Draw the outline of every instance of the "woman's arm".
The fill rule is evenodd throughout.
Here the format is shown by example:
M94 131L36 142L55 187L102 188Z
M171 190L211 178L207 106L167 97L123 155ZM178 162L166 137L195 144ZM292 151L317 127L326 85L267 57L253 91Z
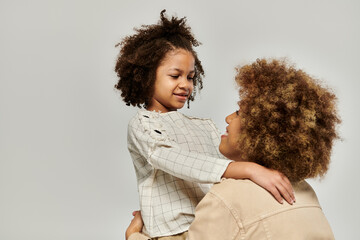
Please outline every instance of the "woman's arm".
M283 198L290 204L296 201L293 189L291 184L287 177L278 171L266 168L258 164L251 162L233 162L229 164L222 177L226 178L241 179L249 179L255 183L262 187L272 194L279 203L283 203Z
M150 238L143 234L141 234L142 226L143 228L143 223L140 211L134 211L133 214L134 217L131 222L127 229L125 234L126 240L149 240Z

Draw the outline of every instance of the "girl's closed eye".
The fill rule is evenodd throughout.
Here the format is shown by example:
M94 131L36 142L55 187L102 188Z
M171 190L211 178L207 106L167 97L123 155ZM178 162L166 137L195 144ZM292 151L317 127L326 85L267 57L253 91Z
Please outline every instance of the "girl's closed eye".
M178 75L169 75L171 78L176 79L180 76Z

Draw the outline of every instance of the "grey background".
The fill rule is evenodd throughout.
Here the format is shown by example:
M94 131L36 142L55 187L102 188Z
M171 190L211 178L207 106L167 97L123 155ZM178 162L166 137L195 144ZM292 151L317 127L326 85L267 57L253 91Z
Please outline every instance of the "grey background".
M339 99L339 111L343 121L339 130L343 138L334 145L330 171L324 179L310 181L317 193L322 206L337 239L355 239L358 226L360 196L358 186L360 178L359 169L359 105L360 2L355 0L327 1L312 0L296 1L287 0L177 1L126 1L122 0L104 1L67 0L63 1L14 1L0 0L0 239L8 240L19 239L123 239L124 232L131 218L131 211L138 209L138 199L135 175L126 144L126 132L128 120L137 112L135 108L125 106L118 93L113 89L116 79L113 69L118 50L113 47L123 37L133 33L133 27L157 22L161 9L168 8L168 15L186 16L196 36L204 44L197 50L206 72L205 87L190 109L180 110L186 114L212 118L223 133L225 129L224 117L236 109L237 93L234 82L235 66L252 61L259 57L287 57L299 67L311 74L322 79L334 89Z

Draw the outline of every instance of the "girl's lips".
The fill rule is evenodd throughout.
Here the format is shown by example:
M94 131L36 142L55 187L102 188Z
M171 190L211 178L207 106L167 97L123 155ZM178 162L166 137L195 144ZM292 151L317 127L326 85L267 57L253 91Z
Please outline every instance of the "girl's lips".
M175 94L174 92L174 94L178 100L183 101L181 102L186 102L186 101L188 97L188 95L186 94Z

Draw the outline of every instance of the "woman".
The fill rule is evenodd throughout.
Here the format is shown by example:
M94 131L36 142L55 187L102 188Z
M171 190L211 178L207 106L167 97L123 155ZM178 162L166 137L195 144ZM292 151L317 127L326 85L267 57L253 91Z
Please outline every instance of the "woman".
M290 205L286 203L280 204L266 191L250 181L225 179L220 183L214 185L210 191L197 206L195 213L195 219L189 229L189 239L334 239L331 229L322 211L314 191L304 179L323 176L328 170L332 145L337 136L335 127L340 121L337 115L335 105L336 97L331 91L319 85L317 81L304 72L289 66L284 61L262 59L238 69L236 80L240 88L239 110L226 117L227 131L222 137L219 148L221 153L228 158L237 161L244 161L255 162L266 167L282 172L292 181L296 199L296 203ZM138 234L132 234L129 239L148 239ZM139 215L136 215L129 231L139 222Z

